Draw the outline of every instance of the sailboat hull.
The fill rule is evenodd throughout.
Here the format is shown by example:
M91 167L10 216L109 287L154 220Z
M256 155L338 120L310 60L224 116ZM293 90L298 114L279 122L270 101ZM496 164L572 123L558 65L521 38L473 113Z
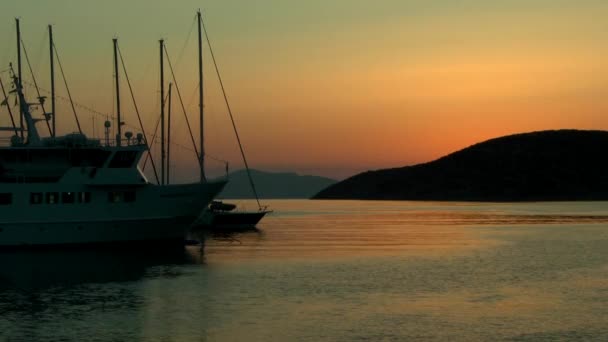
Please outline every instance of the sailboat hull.
M197 228L201 228L225 230L242 230L255 228L256 226L266 214L270 213L270 211L245 212L235 211L221 211L205 210L201 217L197 220L196 225Z

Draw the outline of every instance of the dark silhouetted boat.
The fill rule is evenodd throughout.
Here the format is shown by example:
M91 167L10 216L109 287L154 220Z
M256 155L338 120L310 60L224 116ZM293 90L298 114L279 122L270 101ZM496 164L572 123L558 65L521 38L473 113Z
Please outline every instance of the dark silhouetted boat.
M202 70L201 63L200 47L202 42L203 31L209 45L209 49L221 88L235 134L238 143L249 181L255 197L258 207L258 211L246 211L236 210L236 205L219 201L212 201L202 213L195 224L195 228L204 229L238 230L254 228L266 214L273 212L260 204L259 197L249 168L230 106L225 91L222 80L204 24L200 11L197 13L198 21L199 43L199 70ZM203 89L203 84L202 75L199 78L199 89ZM228 175L228 165L226 162L226 175ZM201 151L204 149L201 144ZM201 113L201 121L203 115ZM201 104L201 111L203 107Z
M142 133L121 132L122 121L120 114L117 47L117 39L114 39L114 55L116 82L117 133L114 140L110 138L111 121L105 121L105 140L88 138L82 131L74 110L78 132L59 136L55 129L55 103L53 73L51 73L51 89L52 112L44 111L42 95L37 103L29 103L24 95L20 60L18 56L18 70L14 71L11 63L8 71L12 82L9 94L15 94L20 116L15 121L11 109L12 98L9 98L1 81L2 99L0 107L6 107L12 122L11 127L0 127L0 131L15 132L11 137L0 136L0 247L11 247L152 241L182 243L190 226L225 185L225 181L203 181L195 183L170 185L150 183L139 166L142 156L150 150L142 124ZM36 125L39 122L46 122L50 136L42 137ZM34 105L43 108L43 118L35 118L30 110ZM57 50L52 41L52 31L49 26L51 54ZM21 43L19 24L17 19L17 41Z
M262 207L257 211L244 211L238 210L236 204L226 203L219 201L212 201L211 203L201 216L198 222L201 228L219 229L226 230L242 230L255 228L256 226L266 214L273 212Z

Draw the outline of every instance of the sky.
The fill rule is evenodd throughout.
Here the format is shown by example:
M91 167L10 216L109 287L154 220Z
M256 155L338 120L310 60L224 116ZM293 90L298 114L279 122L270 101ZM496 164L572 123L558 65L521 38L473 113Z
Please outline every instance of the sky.
M159 60L158 39L165 39L188 118L198 138L198 116L195 11L201 8L250 166L269 171L290 171L342 179L362 171L426 162L490 138L516 133L558 128L608 129L607 102L608 76L608 1L525 0L492 1L482 0L339 0L173 1L141 0L119 1L65 0L43 1L23 0L0 2L0 76L6 84L8 62L16 62L14 17L20 17L23 40L40 87L49 89L49 74L47 24L53 24L54 38L74 101L99 113L77 108L86 135L103 137L102 122L115 114L111 39L117 36L147 134L151 136L160 111ZM243 167L208 49L205 44L205 149L211 158L228 161L232 170ZM174 90L172 113L172 171L176 179L186 181L196 177L196 162L183 114ZM121 73L122 113L130 129L137 133L137 120L125 79ZM60 133L77 130L68 102L59 99L57 118ZM207 165L209 174L220 174L224 163L209 159ZM60 75L56 77L58 95L67 96ZM0 109L0 123L8 125L6 106ZM31 76L24 65L24 80L31 83ZM170 82L170 72L165 69L165 81Z

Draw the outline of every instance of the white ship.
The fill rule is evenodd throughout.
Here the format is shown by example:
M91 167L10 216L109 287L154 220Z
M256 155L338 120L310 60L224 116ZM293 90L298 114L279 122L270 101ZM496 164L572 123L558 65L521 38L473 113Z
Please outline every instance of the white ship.
M110 121L106 121L106 140L90 139L80 132L59 136L41 137L35 123L48 121L50 116L45 119L34 119L23 93L21 80L11 68L12 91L17 97L24 126L3 127L2 130L14 130L14 136L4 139L7 146L0 148L0 247L147 241L177 242L182 243L188 228L227 183L222 181L169 185L157 185L148 181L138 165L141 158L149 149L143 134L119 133L114 139L109 139ZM10 106L5 93L3 105Z

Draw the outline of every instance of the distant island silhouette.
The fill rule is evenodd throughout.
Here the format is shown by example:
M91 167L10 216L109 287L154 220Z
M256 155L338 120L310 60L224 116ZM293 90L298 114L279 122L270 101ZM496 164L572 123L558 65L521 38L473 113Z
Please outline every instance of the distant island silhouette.
M268 172L252 169L251 174L260 198L271 199L307 199L319 192L319 191L336 182L336 180L319 176L303 175L287 172ZM230 173L228 183L218 197L225 199L248 199L255 198L245 171L244 169Z
M554 130L510 135L479 143L431 162L405 167L364 172L332 185L315 195L314 199L415 200L466 201L554 201L577 200L608 200L608 150L608 131Z

